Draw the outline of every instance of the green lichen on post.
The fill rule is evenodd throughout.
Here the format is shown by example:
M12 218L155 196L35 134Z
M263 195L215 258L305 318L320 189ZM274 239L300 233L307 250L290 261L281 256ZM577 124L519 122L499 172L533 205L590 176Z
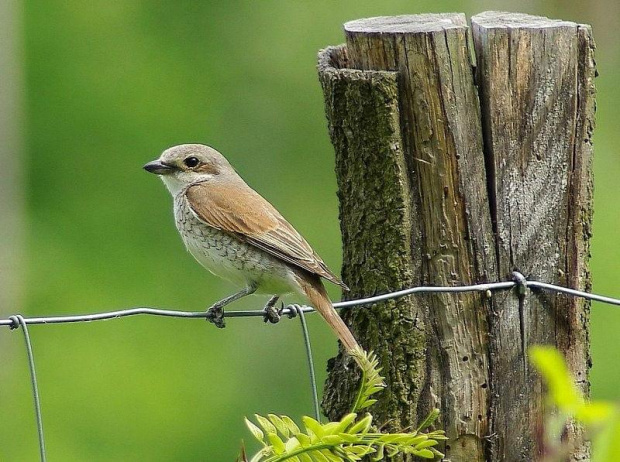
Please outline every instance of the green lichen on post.
M346 298L382 293L410 286L417 278L411 265L412 249L409 186L400 137L396 74L388 72L362 72L345 68L344 47L323 50L319 57L319 74L323 88L330 135L336 152L336 170L339 188L341 229L343 237L343 278L351 288ZM425 359L426 339L419 300L405 298L381 303L368 308L343 313L345 320L352 325L353 332L366 348L377 351L382 365L400 364L398 368L384 367L388 389L380 398L374 410L379 425L389 420L391 428L403 428L417 421L417 400L425 379ZM323 404L326 414L333 419L346 413L353 399L358 379L356 369L338 367L345 358L341 355L332 362Z

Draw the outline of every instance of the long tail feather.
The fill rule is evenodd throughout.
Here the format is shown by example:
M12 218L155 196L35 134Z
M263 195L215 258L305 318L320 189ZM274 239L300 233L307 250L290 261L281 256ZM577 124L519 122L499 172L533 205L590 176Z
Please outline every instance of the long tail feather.
M349 352L359 347L358 343L349 329L342 319L333 307L321 280L318 276L305 273L298 275L297 280L302 292L316 309L324 318L343 344L347 352Z

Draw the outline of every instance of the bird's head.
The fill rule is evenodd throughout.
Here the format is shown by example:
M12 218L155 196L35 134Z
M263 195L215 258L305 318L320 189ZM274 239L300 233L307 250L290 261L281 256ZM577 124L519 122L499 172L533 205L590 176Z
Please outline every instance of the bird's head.
M175 196L193 184L203 182L224 175L237 174L222 154L208 146L200 144L183 144L166 149L158 159L148 163L143 167L146 171L159 175L173 196Z

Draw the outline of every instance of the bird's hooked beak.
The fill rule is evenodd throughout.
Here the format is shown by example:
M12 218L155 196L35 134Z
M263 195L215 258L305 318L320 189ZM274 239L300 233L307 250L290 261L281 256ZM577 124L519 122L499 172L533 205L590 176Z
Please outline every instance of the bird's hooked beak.
M149 162L142 167L149 173L153 173L159 175L164 175L170 173L175 170L174 166L164 163L158 159L153 161Z

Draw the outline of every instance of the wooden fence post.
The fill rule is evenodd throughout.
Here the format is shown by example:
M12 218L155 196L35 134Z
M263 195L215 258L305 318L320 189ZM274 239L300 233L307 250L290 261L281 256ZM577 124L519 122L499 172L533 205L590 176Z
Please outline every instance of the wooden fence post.
M344 246L343 278L352 288L350 298L417 285L457 285L508 279L516 269L528 277L584 289L590 286L587 264L591 217L591 135L594 115L593 44L588 26L517 14L485 13L472 18L477 68L472 68L469 32L464 14L444 14L373 18L345 23L346 46L324 49L319 56L319 75L323 88L330 135L335 148ZM344 314L363 346L378 353L389 386L377 406L377 417L394 429L416 423L431 407L441 408L441 426L450 438L443 450L451 461L535 460L543 451L540 436L543 400L540 379L527 364L526 348L533 343L555 344L568 358L569 364L586 394L588 366L587 303L564 297L529 293L521 299L513 292L497 294L429 295L378 304L371 309L350 311ZM329 417L337 417L348 408L356 381L355 372L332 366L323 403ZM576 456L588 457L588 449L578 428L566 429Z

